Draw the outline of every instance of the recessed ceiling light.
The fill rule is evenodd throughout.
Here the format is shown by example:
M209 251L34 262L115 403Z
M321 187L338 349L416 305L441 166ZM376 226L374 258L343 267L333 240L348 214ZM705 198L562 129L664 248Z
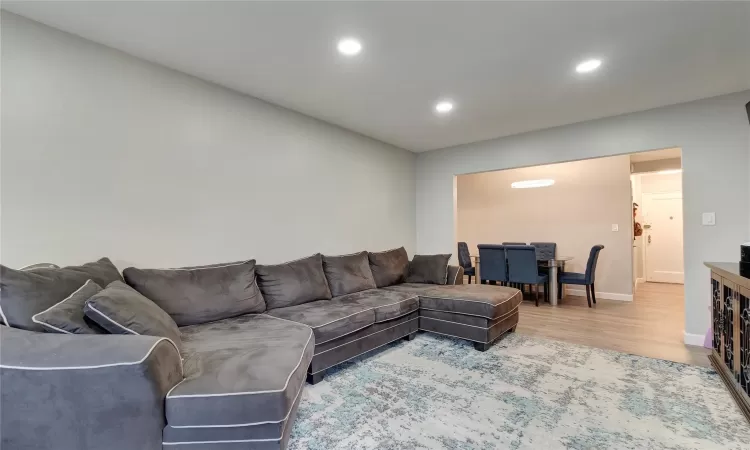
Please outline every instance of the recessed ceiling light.
M553 179L540 179L538 180L528 180L524 181L514 182L511 185L512 188L520 189L529 188L534 188L547 187L556 183Z
M441 114L445 114L449 112L453 109L453 103L449 101L439 101L435 106L435 111Z
M592 72L601 67L602 61L598 59L592 59L582 62L576 66L576 71L579 73L587 73Z
M338 51L342 54L348 56L353 56L358 54L362 50L362 46L360 42L356 39L352 38L344 38L339 41L337 47Z

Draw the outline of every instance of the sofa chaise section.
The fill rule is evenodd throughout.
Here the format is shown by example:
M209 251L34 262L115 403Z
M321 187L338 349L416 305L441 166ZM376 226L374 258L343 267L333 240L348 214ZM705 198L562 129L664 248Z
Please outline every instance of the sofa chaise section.
M183 377L180 355L174 343L165 338L146 336L104 335L76 335L40 333L0 326L0 338L2 342L2 358L0 366L1 449L40 449L53 447L62 450L97 449L126 450L158 450L162 448L162 430L164 426L164 397Z
M204 324L182 327L185 379L174 387L166 396L166 410L167 426L164 430L164 449L188 449L215 448L219 444L224 448L236 448L260 450L285 448L313 352L315 341L313 330L308 326L264 314L241 316Z
M384 289L419 295L420 307L419 329L425 331L457 337L473 341L478 350L487 350L491 344L505 333L514 330L518 321L518 308L522 300L522 294L518 289L498 286L476 285L446 285L442 286L413 283L405 283L388 287Z

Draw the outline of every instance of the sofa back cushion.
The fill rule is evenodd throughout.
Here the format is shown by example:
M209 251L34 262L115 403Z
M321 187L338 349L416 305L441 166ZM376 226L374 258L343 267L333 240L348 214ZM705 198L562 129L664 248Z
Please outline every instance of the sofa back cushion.
M184 326L205 323L251 313L263 313L266 308L265 302L256 282L256 260L250 260L241 262L172 269L140 269L132 267L125 269L123 273L126 283L151 300L170 315L178 326Z
M323 259L320 253L309 257L276 265L257 265L257 272L260 289L265 299L268 309L287 307L323 299L330 299L332 295L323 268Z
M117 281L111 283L104 289L87 300L84 307L84 311L87 317L112 334L125 334L159 336L168 338L174 342L177 347L181 348L180 332L176 324L168 314L153 302L123 282Z
M92 280L88 280L84 285L63 300L44 311L36 314L32 317L32 321L42 326L46 332L66 334L102 334L107 332L91 320L87 320L84 313L84 306L86 301L103 289Z
M409 259L406 251L403 246L399 248L375 253L371 252L368 254L369 262L372 274L378 288L392 285L404 282L408 272Z
M323 266L325 274L331 293L334 297L376 288L377 287L369 264L368 252L362 252L348 255L336 256L323 256Z
M82 286L90 279L95 283L104 287L113 281L122 280L120 273L108 258L103 258L97 261L78 266L71 266L60 268L43 267L26 270L17 270L0 265L0 318L3 323L12 327L35 331L45 331L42 326L31 319L36 314L42 312L63 300Z
M406 283L425 283L443 285L447 284L448 272L448 267L451 254L440 254L436 255L415 255L409 265L409 274L406 279Z

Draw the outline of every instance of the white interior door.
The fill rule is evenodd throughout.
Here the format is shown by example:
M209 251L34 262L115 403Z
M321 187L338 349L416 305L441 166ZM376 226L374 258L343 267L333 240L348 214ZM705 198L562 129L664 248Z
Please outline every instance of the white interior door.
M645 267L646 281L684 284L683 239L683 228L682 195L679 191L674 193L643 194L643 221L644 233L643 237L645 256Z

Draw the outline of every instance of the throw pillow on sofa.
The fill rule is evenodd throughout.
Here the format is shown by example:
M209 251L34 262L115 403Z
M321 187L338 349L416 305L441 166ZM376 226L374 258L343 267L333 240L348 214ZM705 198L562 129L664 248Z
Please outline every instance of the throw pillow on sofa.
M406 279L406 283L425 283L443 285L447 284L448 267L451 254L439 254L437 255L415 255L409 266L409 274Z
M399 248L380 252L373 252L367 253L372 274L378 288L384 287L404 282L408 272L409 261L407 253L403 246Z
M84 306L86 301L103 289L92 280L88 280L84 285L63 300L44 311L36 314L32 318L33 322L42 326L48 332L67 334L101 334L106 332L100 327L86 318L84 312Z
M377 287L370 267L367 252L354 253L356 254L337 256L323 256L323 266L324 270L332 296L335 297L370 289L374 289Z
M87 317L112 334L123 334L146 335L164 337L171 339L177 347L181 347L180 332L176 324L169 315L153 302L123 282L115 281L86 301L84 311Z
M323 269L322 254L316 254L309 257L276 265L258 265L256 270L260 289L266 302L268 309L280 308L302 304L316 300L331 299L332 295Z
M122 280L119 271L108 258L103 258L98 261L84 264L80 266L71 266L60 268L43 267L26 270L17 270L0 265L0 279L2 283L0 289L0 317L3 323L12 327L35 331L44 331L42 325L33 322L32 317L58 303L70 295L86 283L89 279L101 286L106 286L113 281Z
M178 326L184 326L205 323L251 313L261 313L265 311L266 305L256 281L256 264L255 259L241 262L172 269L150 269L126 268L123 272L126 283L155 303L170 315Z

